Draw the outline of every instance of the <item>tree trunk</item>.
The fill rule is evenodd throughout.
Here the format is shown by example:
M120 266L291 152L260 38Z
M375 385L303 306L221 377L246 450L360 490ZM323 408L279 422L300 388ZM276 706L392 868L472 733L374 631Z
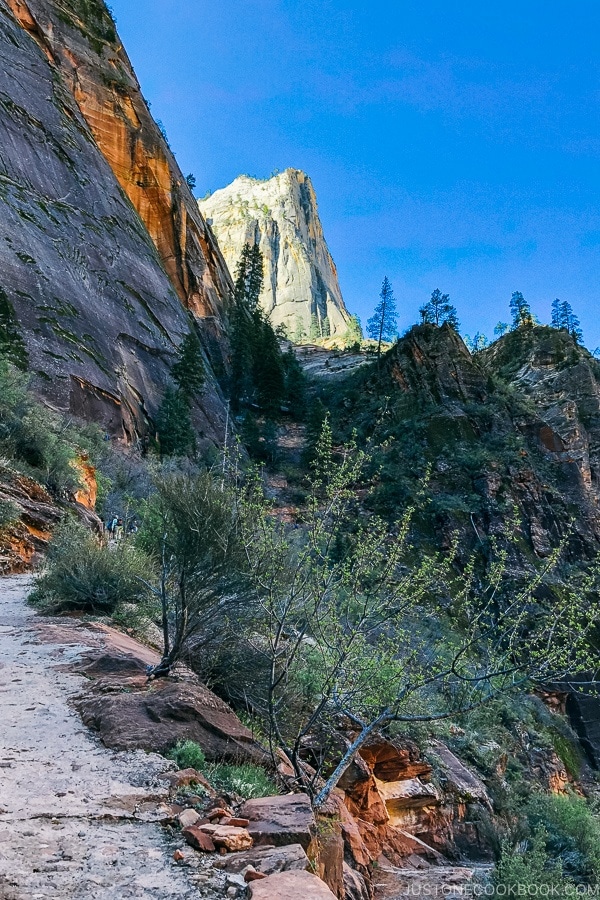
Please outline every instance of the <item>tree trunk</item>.
M388 714L384 713L374 721L363 729L347 750L340 762L332 774L328 779L313 801L313 805L316 810L320 809L323 805L344 774L351 764L356 754L375 730L386 720Z

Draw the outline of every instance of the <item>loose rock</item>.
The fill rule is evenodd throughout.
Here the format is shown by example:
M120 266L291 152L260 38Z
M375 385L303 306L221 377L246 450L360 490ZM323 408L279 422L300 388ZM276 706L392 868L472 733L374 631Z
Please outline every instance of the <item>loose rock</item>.
M205 835L209 836L216 847L225 849L230 852L241 851L250 848L253 844L253 840L248 831L245 829L228 826L214 825L202 825L197 829L202 831Z
M215 844L210 836L196 827L192 826L184 829L182 833L184 838L188 844L198 851L209 853L215 852Z
M187 828L196 825L199 821L201 817L195 810L191 809L187 809L178 814L178 820L182 828Z

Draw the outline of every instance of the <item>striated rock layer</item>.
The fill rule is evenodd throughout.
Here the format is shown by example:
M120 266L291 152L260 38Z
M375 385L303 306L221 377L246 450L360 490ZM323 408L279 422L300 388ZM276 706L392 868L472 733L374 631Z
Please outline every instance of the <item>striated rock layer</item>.
M245 243L258 243L264 258L264 284L260 302L275 326L283 323L291 336L302 329L308 337L314 317L323 337L327 329L326 318L332 334L340 334L346 331L349 318L340 289L335 265L327 247L318 213L316 196L310 178L300 170L289 169L265 181L241 175L229 186L200 201L199 205L218 239L220 248L233 274Z
M131 441L149 431L178 346L190 326L189 308L203 326L206 349L219 351L225 305L231 287L227 269L165 142L148 111L104 3L91 0L0 0L0 47L5 65L0 73L0 257L3 275L0 285L0 320L12 322L21 339L38 386L55 407L101 422L107 431ZM198 430L213 441L222 433L223 407L213 383L195 414Z

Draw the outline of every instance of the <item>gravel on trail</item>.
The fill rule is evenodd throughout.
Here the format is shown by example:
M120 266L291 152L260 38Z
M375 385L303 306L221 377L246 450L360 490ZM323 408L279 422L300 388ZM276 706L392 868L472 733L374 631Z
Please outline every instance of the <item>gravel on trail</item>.
M176 866L171 858L176 845L170 845L166 832L144 812L166 799L166 789L158 776L170 766L161 756L141 752L115 752L105 749L83 725L68 701L81 690L82 677L68 672L68 666L93 645L93 633L83 628L69 628L37 616L25 601L32 584L28 575L0 578L0 900L55 900L89 898L96 900L195 898L200 896L191 871Z

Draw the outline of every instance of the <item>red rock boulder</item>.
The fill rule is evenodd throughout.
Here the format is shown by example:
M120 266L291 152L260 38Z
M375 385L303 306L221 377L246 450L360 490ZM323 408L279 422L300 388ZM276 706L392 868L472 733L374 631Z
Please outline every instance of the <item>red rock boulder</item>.
M304 794L291 794L250 800L245 803L240 812L240 816L249 820L248 830L256 845L268 845L283 846L289 844L300 844L306 851L316 833L316 823L309 798Z

